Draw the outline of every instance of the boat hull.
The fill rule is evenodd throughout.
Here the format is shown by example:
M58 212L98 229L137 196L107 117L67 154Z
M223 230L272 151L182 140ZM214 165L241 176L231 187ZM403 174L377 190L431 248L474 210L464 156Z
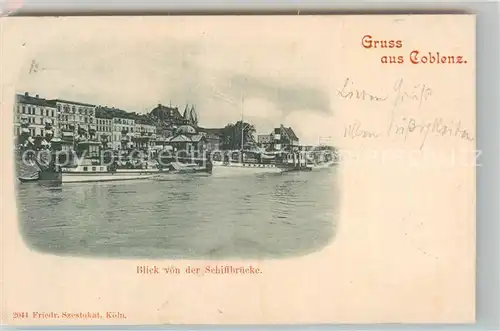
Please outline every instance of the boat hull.
M159 172L129 172L119 171L121 172L107 173L78 173L74 172L70 173L63 173L62 178L62 183L73 183L96 182L123 181L130 180L149 179Z
M217 176L222 175L246 175L266 173L281 173L282 169L273 165L263 164L249 164L233 163L225 164L221 162L213 162L213 174Z
M211 175L210 173L204 172L199 172L186 174L184 173L175 172L171 172L169 173L161 174L152 176L151 178L152 180L161 181L176 181L185 180L190 178L201 177L210 177Z
M312 165L310 166L313 171L319 170L332 168L337 163L334 161L329 161L324 163Z
M25 177L18 177L19 180L24 183L29 182L50 183L61 183L62 177L62 176L61 172L57 172L49 170L42 170L44 171L40 171L35 175L37 176Z
M37 182L39 179L38 177L30 178L22 177L18 177L19 181L23 183L33 182Z

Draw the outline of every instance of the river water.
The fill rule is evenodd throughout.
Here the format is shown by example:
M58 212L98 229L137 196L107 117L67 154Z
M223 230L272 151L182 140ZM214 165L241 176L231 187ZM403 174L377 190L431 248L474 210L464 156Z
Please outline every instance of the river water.
M208 259L256 259L293 257L307 254L322 249L334 238L338 209L338 195L336 181L336 167L319 171L282 174L266 174L226 177L184 177L168 181L151 180L97 183L66 184L49 187L35 183L19 183L17 190L20 228L26 244L35 250L58 255L121 258Z

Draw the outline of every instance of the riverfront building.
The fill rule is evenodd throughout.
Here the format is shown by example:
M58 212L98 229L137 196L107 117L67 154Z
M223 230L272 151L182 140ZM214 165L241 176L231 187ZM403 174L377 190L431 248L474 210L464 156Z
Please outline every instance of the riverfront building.
M293 150L299 148L299 138L291 127L285 127L284 125L280 125L280 127L275 128L270 134L266 134L258 135L257 140L258 146L267 150L276 150L274 151L283 150Z
M174 135L166 139L166 144L171 150L176 151L184 151L188 153L204 150L207 142L207 140L204 134L200 134L193 126L189 125L183 125L178 127L175 131Z
M22 132L22 123L25 123L31 137L44 137L48 133L57 136L59 135L57 110L55 102L51 100L47 100L38 96L40 95L30 96L27 92L24 94L17 94L14 115L14 132L16 136L20 135ZM47 123L53 126L52 132L47 132Z
M199 133L205 136L206 142L206 143L205 147L210 151L219 150L220 148L224 129L222 128L205 128L199 127L197 128Z
M110 143L112 138L112 115L102 112L100 108L96 108L96 122L97 132L96 137L97 141L101 142L104 148L109 148L111 147Z
M134 132L135 122L133 119L121 117L114 117L112 120L112 148L116 150L132 148L132 137Z
M186 105L182 114L177 107L159 104L148 114L140 114L119 109L114 107L98 106L88 103L59 99L46 99L24 93L16 95L16 100L14 120L15 133L16 139L23 135L23 139L39 137L43 139L46 134L52 134L53 141L61 144L63 149L74 149L75 143L97 143L104 149L122 150L136 148L144 150L161 149L173 149L198 150L202 148L210 150L218 150L224 134L224 128L204 128L198 126L199 117L194 105Z
M257 140L258 146L265 149L269 149L272 146L274 134L263 134L257 136Z
M147 119L139 119L135 121L134 133L132 139L135 148L143 150L148 150L155 147L156 143L156 126L152 124L148 123Z
M61 138L65 141L70 142L77 138L82 140L89 139L95 139L96 132L95 119L95 105L91 104L59 99L52 100L56 103L58 113L59 125L61 132Z
M291 127L286 128L282 123L280 127L273 129L273 137L271 145L274 150L292 150L299 147L299 139Z

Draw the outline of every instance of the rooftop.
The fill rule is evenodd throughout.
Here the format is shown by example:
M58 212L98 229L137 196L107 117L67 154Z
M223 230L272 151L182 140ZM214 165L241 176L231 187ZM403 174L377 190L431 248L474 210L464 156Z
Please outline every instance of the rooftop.
M91 107L95 107L95 105L86 103L79 102L66 100L62 99L53 99L49 101L57 102L73 104L78 105Z
M16 94L16 100L18 103L22 103L36 105L56 108L56 104L53 100L49 100L42 98L41 99L37 93L35 96L30 96L27 92L24 94Z

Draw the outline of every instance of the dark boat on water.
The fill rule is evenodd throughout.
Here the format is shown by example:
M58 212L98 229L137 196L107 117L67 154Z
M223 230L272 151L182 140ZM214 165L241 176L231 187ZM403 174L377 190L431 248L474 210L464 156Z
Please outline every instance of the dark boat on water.
M32 182L37 182L39 179L38 174L37 176L29 177L18 177L19 181L23 183Z
M32 182L46 182L61 183L62 181L62 172L53 170L54 169L46 169L38 171L37 175L28 177L18 177L19 181L23 183Z
M301 165L303 166L299 166L298 165L294 166L290 166L281 168L282 169L282 173L291 172L305 172L312 171L312 167Z
M23 183L32 182L37 182L46 183L48 182L58 184L62 183L62 172L61 168L52 162L48 165L45 165L35 159L33 160L39 169L41 169L29 176L22 176L18 177L19 181Z

